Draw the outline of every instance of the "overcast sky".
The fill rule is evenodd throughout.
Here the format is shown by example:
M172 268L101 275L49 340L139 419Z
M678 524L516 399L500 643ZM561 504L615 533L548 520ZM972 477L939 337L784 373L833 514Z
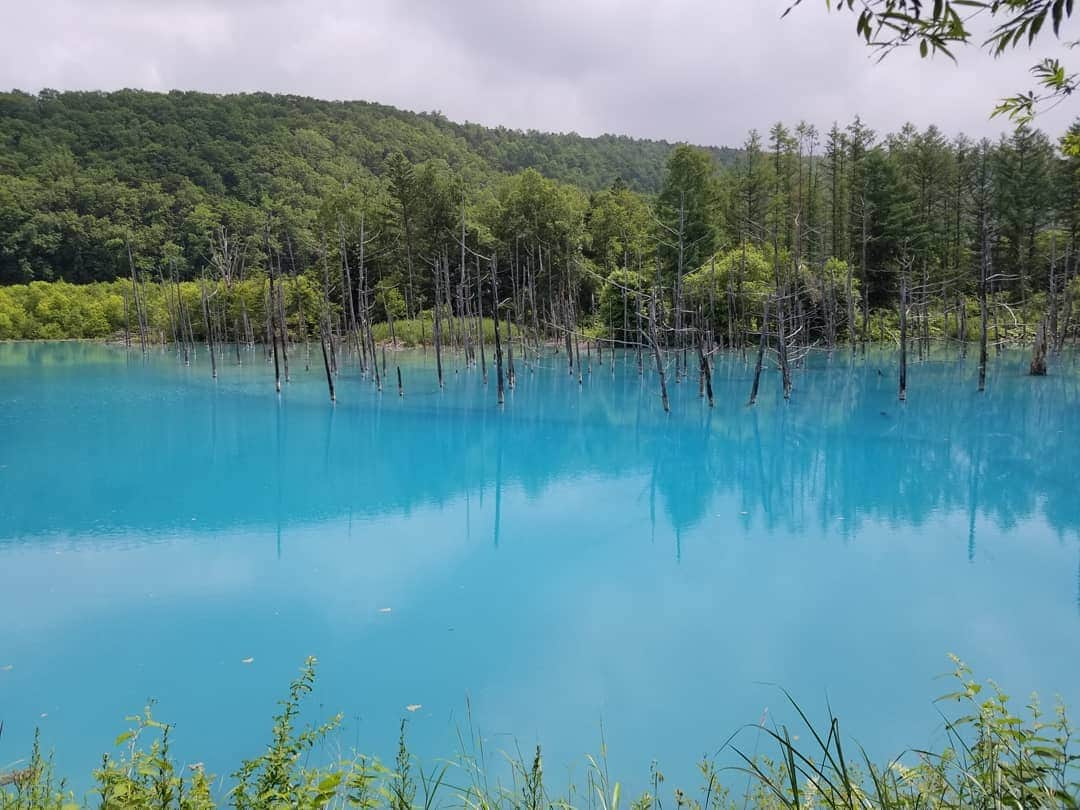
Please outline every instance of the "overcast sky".
M2 0L3 46L0 50L0 87L27 89L193 89L218 92L266 90L335 99L364 99L416 110L440 110L451 119L594 135L609 132L709 144L739 145L749 128L804 119L821 127L859 115L881 133L907 122L938 125L949 134L994 135L1008 125L987 119L997 97L1030 87L1027 69L1037 56L1023 50L996 60L974 49L963 52L959 67L944 59L919 60L914 52L896 53L879 65L854 36L854 15L825 12L824 0L808 0L783 21L784 0L327 0ZM1055 137L1080 110L1080 103L1065 104L1039 121Z

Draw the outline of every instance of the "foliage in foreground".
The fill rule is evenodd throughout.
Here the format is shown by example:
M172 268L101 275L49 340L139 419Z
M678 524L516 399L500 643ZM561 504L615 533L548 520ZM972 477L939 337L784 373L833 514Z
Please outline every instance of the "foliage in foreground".
M1063 706L1047 717L1033 696L1024 717L1013 713L1009 699L995 683L979 684L964 664L954 657L956 690L937 702L960 705L959 717L944 719L947 743L941 751L912 750L885 765L874 764L861 749L844 748L838 720L830 715L827 727L817 730L794 699L791 704L813 741L803 746L787 727L746 726L723 746L734 764L723 767L707 759L698 764L701 783L694 792L676 788L671 795L678 810L721 810L725 808L888 808L1075 808L1080 806L1080 760ZM546 782L540 747L530 759L519 753L509 758L511 777L504 782L488 773L482 739L470 729L456 758L425 772L406 745L406 722L402 722L396 761L390 766L359 754L327 765L309 766L309 754L340 725L341 714L318 726L300 726L301 701L315 686L315 658L308 659L275 718L270 743L261 755L244 761L232 776L230 790L218 789L199 763L182 769L170 755L170 726L155 719L150 708L129 719L133 727L116 739L117 755L106 755L94 775L95 787L84 805L109 809L204 810L224 805L242 810L343 807L421 810L450 806L474 810L617 810L624 799L620 783L611 779L603 748L599 757L589 756L586 785L554 795ZM80 806L35 742L28 766L0 777L0 807L4 810L66 810ZM665 778L654 762L648 781L650 789L629 803L632 810L662 810ZM774 744L777 758L746 754L748 737ZM740 783L749 775L744 794L737 797L723 785Z

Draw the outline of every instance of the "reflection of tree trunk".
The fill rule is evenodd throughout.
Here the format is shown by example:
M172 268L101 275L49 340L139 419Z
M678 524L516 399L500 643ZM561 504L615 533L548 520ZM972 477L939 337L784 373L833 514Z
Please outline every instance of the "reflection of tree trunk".
M502 468L503 448L501 432L497 437L496 469L495 478L495 508L494 531L494 546L498 549L501 529L502 473ZM496 325L496 331L498 331L498 326ZM496 317L496 324L499 323Z
M978 460L979 456L977 447L970 460L968 511L968 562L973 562L975 558L976 542L976 521L978 496L979 464Z

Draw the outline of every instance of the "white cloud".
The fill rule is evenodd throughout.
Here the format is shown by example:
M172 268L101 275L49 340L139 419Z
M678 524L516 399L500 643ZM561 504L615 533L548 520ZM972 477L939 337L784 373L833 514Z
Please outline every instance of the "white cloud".
M219 92L264 90L338 99L360 98L418 110L439 109L453 119L526 128L621 134L737 145L750 127L765 129L773 122L807 120L823 128L859 114L878 131L894 130L909 120L921 126L936 122L946 133L994 134L1008 129L1007 122L987 120L996 98L1029 86L1027 69L1037 56L1023 49L996 60L971 48L957 66L945 59L920 60L914 52L898 52L879 65L854 36L854 16L827 12L812 0L781 20L785 0L733 3L720 0L550 0L544 4L517 0L368 0L352 3L345 0L233 0L226 2L163 0L96 0L37 0L5 11L6 46L0 53L0 85L25 89L192 89ZM1054 135L1063 130L1077 110L1067 102L1039 122Z

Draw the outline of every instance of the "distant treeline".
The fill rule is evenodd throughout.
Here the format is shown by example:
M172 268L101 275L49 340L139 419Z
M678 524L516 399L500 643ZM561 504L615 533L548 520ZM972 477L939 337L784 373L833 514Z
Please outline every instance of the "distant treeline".
M933 127L879 136L859 121L821 133L808 124L773 126L765 139L753 131L737 153L620 138L594 139L492 130L374 105L264 95L218 96L189 93L11 93L0 97L0 277L5 282L205 279L230 288L250 277L302 277L320 292L328 335L382 318L390 295L404 319L435 308L466 319L499 309L516 325L555 338L586 332L666 348L755 342L764 322L778 353L782 347L874 339L881 312L892 312L909 338L929 338L933 331L975 339L969 316L1030 338L1039 322L1056 347L1074 330L1080 203L1080 157L1035 129L1022 128L996 142L948 138ZM125 294L120 286L81 316L61 317L8 298L6 334L72 336L116 329ZM1076 125L1062 142L1080 141ZM300 317L285 303L285 322Z
M60 281L0 286L0 340L126 339L137 344L139 328L130 280L76 284ZM150 342L171 342L177 339L176 313L182 309L190 315L192 338L202 341L207 338L201 315L201 287L196 281L184 281L174 288L157 282L140 282L140 305L145 308L145 320ZM245 316L253 326L250 335L254 343L268 342L263 330L267 319L268 276L255 274L230 286L214 280L207 287L215 314L220 311L226 340L248 341L243 330L231 331ZM374 336L377 342L390 342L406 346L431 345L434 339L434 311L429 308L406 319L402 300L394 289L383 289L376 293ZM288 306L287 323L291 340L317 339L323 300L317 280L303 276L281 280L282 295ZM1023 338L1024 323L1019 313L1005 305L1005 295L998 294L996 311L1011 311L1017 318L997 317L987 325L996 342L1017 342ZM898 327L896 312L879 309L872 312L868 338L876 342L896 340ZM955 311L947 319L938 311L929 319L928 328L932 339L959 339L961 319ZM579 336L619 345L621 333L598 320L583 326ZM977 301L970 299L964 306L968 339L978 333L980 314ZM484 317L486 341L493 343L493 322L490 315ZM605 308L616 313L621 304L612 296L604 297ZM1080 297L1080 282L1073 282L1073 297ZM444 304L443 315L449 320L451 312ZM334 307L339 319L341 307Z
M166 247L179 250L191 268L198 269L208 216L238 225L245 220L259 221L266 209L290 210L305 224L343 187L384 175L388 156L399 153L414 165L427 164L452 174L473 191L495 184L501 176L531 168L548 177L593 192L620 180L636 190L652 194L659 189L672 143L618 136L587 137L453 123L437 113L418 114L368 102L332 102L300 97L257 94L221 96L190 92L155 93L128 90L111 93L0 93L0 283L59 278L77 282L112 279L124 265L113 248L116 240L131 240L160 256ZM731 163L735 150L713 149L714 159Z

